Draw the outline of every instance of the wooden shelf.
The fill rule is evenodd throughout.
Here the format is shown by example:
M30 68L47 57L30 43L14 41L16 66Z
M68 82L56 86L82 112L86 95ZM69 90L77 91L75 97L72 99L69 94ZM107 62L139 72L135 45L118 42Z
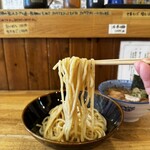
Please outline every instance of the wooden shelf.
M0 10L0 37L3 38L44 38L42 37L51 38L97 38L95 37L102 38L110 38L114 37L123 38L121 37L128 38L150 38L150 9L60 9L56 10L46 9L25 9L23 10ZM109 26L111 27L111 31L109 31Z

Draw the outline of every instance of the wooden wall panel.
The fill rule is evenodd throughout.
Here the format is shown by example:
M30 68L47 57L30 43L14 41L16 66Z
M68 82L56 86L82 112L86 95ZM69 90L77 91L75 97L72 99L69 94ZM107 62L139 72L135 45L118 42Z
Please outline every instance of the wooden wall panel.
M29 90L42 90L49 89L49 83L48 60L48 52L46 39L26 39L25 42L26 55L27 61L27 67L28 75L27 75L29 82Z
M7 90L8 88L8 82L6 70L6 67L4 55L3 42L1 38L0 43L0 91L2 89L3 90Z
M117 58L118 53L120 44L120 40L114 39L107 39L109 38L103 39L95 38L91 39L90 38L86 39L71 39L70 46L70 51L71 55L73 55L81 57L85 57L89 59L91 58L98 59L104 59ZM112 78L116 78L117 67L115 66L96 66L96 88L97 88L99 83L105 80L112 79Z
M0 79L0 90L37 90L60 89L60 85L59 81L58 70L52 70L53 66L61 59L71 56L75 56L82 57L90 59L90 58L99 59L105 59L118 58L120 46L120 42L123 40L135 40L139 41L140 39L131 39L109 38L70 38L72 39L64 38L47 38L49 39L44 38L40 39L40 38L32 39L0 39L0 70L1 74ZM118 66L113 66L96 66L96 90L99 83L106 80L115 79L117 76L117 72ZM150 39L142 39L143 41L147 41Z
M88 59L92 58L91 54L92 54L91 44L91 40L90 38L88 39L83 39L77 38L79 39L70 39L70 56L77 56L81 58L88 58Z
M34 9L12 10L5 10L1 9L0 12L1 16L0 27L0 37L3 38L21 38L19 37L26 38L46 38L44 37L53 38L93 38L97 37L102 38L132 38L136 37L140 38L146 38L144 37L150 38L150 22L149 9L105 9L100 9ZM126 24L127 34L123 29L117 34L108 34L108 27L112 24L118 24L116 25L122 24L122 25ZM14 27L10 27L8 23L14 24ZM24 26L19 26L18 22L23 24L20 24ZM117 31L116 28L112 31ZM124 34L118 34L122 32ZM119 30L122 27L120 26Z
M24 39L4 39L4 49L6 65L8 79L9 87L10 90L21 90L28 89L27 75L26 60L24 46Z
M117 58L116 56L119 50L119 47L115 47L118 45L115 46L114 44L115 40L113 39L93 39L93 51L94 59L108 59ZM97 88L99 84L103 81L111 79L116 78L117 68L117 66L108 66L104 65L106 66L96 66L96 88ZM117 42L120 44L120 41Z
M58 73L58 70L54 70L52 69L55 64L60 60L64 58L69 56L69 39L48 39L48 50L49 66L49 74L50 82L49 80L50 88L51 89L60 89L60 85Z
M92 39L92 51L93 55L92 53L94 59L96 60L103 59L107 59L114 58L113 54L113 50L112 46L113 44L113 40L109 39ZM100 82L101 82L108 79L108 78L110 79L112 75L112 66L96 66L95 86L96 90L98 86ZM109 45L108 43L109 41Z

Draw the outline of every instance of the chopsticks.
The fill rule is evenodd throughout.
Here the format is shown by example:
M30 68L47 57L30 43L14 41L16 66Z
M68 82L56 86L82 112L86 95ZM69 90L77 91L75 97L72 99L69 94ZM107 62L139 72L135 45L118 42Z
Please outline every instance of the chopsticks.
M99 60L95 60L95 65L132 65L137 61L143 61L148 64L150 64L150 58L149 60L145 58L144 59L134 58L129 59L131 58L127 59L111 59Z

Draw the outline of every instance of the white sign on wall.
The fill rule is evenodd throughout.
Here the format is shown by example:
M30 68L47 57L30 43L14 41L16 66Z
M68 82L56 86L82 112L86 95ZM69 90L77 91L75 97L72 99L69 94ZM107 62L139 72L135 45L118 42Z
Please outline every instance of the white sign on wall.
M119 58L145 58L150 57L150 41L122 41L120 47L120 51ZM131 80L133 79L133 75L136 74L137 74L135 69L134 66L135 65L119 65L118 68L118 79L122 79Z
M127 24L109 24L109 26L108 33L111 34L126 34L127 32Z
M2 0L2 9L23 9L24 7L23 0Z

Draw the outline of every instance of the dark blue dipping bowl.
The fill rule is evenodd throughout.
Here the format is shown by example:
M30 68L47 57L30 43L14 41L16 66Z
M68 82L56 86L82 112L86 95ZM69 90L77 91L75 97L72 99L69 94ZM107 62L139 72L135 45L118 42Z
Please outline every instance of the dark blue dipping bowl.
M95 93L95 95L94 100L95 98L94 107L106 118L107 122L107 127L106 136L98 139L96 140L74 143L76 142L58 142L43 138L39 133L39 127L36 126L36 124L41 124L42 120L47 116L49 111L56 106L60 104L61 104L61 93L59 92L54 92L49 94L36 98L25 107L22 114L22 120L25 127L28 132L35 138L40 142L46 145L56 149L78 149L80 148L85 149L94 147L98 145L102 142L108 139L111 135L115 133L120 126L123 121L123 113L121 108L116 102L109 98L98 93ZM85 97L86 99L86 95L85 93Z

